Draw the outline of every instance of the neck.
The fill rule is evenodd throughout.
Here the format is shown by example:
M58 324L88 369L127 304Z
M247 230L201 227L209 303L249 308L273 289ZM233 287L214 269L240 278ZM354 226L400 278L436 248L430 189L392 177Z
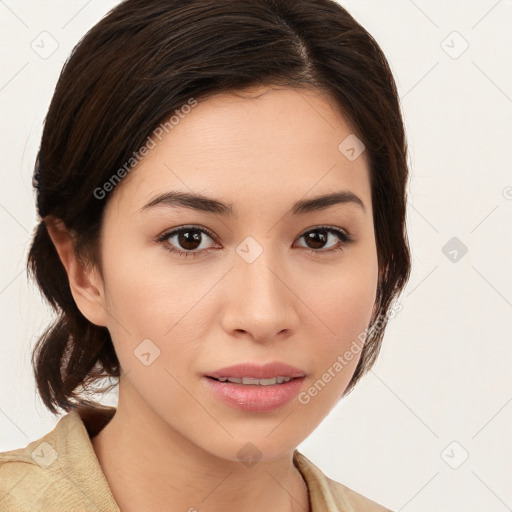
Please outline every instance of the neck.
M146 510L185 511L192 512L213 510L254 512L264 510L268 512L310 512L307 487L301 474L293 463L293 451L273 461L259 461L253 465L220 458L204 450L179 433L155 414L142 399L136 403L126 399L120 388L119 399L116 414L97 436L91 439L93 447L115 500L123 512Z

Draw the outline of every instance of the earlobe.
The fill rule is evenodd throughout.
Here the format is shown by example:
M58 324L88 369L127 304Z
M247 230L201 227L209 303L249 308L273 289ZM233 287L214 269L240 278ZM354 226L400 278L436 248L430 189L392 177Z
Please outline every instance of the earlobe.
M79 310L93 324L106 327L107 314L104 296L102 279L96 268L86 266L78 256L75 249L75 234L67 228L62 220L50 215L44 218L49 235L52 240L67 275L71 292Z

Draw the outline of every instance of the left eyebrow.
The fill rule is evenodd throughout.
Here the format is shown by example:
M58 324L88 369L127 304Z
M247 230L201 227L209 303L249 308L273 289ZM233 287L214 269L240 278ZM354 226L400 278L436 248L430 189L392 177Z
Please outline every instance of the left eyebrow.
M152 199L139 210L139 212L158 206L177 207L182 207L223 216L230 217L235 216L232 203L226 204L216 199L207 197L202 194L177 191L170 191L158 195ZM338 204L351 204L359 206L365 213L366 211L364 204L360 198L352 192L348 190L342 190L334 193L321 195L310 199L299 200L293 205L288 214L299 215L321 210L325 209Z

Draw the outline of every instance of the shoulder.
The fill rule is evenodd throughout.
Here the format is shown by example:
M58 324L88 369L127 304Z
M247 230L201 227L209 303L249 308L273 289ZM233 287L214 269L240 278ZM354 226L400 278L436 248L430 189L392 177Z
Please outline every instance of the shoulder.
M105 486L104 477L100 470L85 426L79 413L74 410L61 417L54 429L45 435L21 448L0 452L0 508L1 512L32 511L98 510L98 505L108 505L101 510L118 511L112 497Z
M312 512L322 511L329 512L392 512L392 510L383 506L342 484L327 477L321 470L302 454L296 450L294 453L294 462L304 477L308 486L312 508Z
M61 419L56 428L44 436L32 442L21 448L0 452L0 507L1 511L28 510L43 510L39 502L42 495L51 491L58 479L58 475L55 470L55 460L58 459L57 442L56 438L62 430L64 421Z

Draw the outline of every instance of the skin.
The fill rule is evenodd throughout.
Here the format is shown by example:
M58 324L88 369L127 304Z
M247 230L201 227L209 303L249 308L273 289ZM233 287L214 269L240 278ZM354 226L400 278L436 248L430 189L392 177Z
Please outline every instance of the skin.
M254 97L224 94L200 101L117 187L107 203L101 237L102 273L96 266L82 266L74 253L71 235L56 219L48 218L49 231L68 274L73 296L81 312L94 324L108 327L122 368L116 416L91 442L116 500L123 512L140 510L281 512L309 510L307 488L292 459L294 449L310 434L337 403L354 373L360 352L306 405L295 399L272 413L251 413L232 408L212 395L201 381L203 373L245 361L261 363L283 361L307 372L301 391L307 390L332 366L370 322L376 296L378 271L367 154L350 162L337 147L353 131L328 97L318 91L257 87ZM184 208L161 206L139 211L154 195L171 190L200 193L231 204L237 217L231 218ZM184 225L208 228L215 236L202 235L196 258L179 256L154 241L159 234ZM300 215L286 214L297 200L348 189L362 200L365 210L350 202ZM336 235L329 235L323 244L308 244L304 234L327 224L349 232L356 241L344 246ZM149 339L161 350L159 356L147 367L133 353L143 339ZM246 262L235 250L250 235L264 251L253 263ZM261 460L249 467L239 461L236 453L249 442L261 452ZM167 247L186 250L177 235L167 240ZM341 246L343 250L325 251Z

